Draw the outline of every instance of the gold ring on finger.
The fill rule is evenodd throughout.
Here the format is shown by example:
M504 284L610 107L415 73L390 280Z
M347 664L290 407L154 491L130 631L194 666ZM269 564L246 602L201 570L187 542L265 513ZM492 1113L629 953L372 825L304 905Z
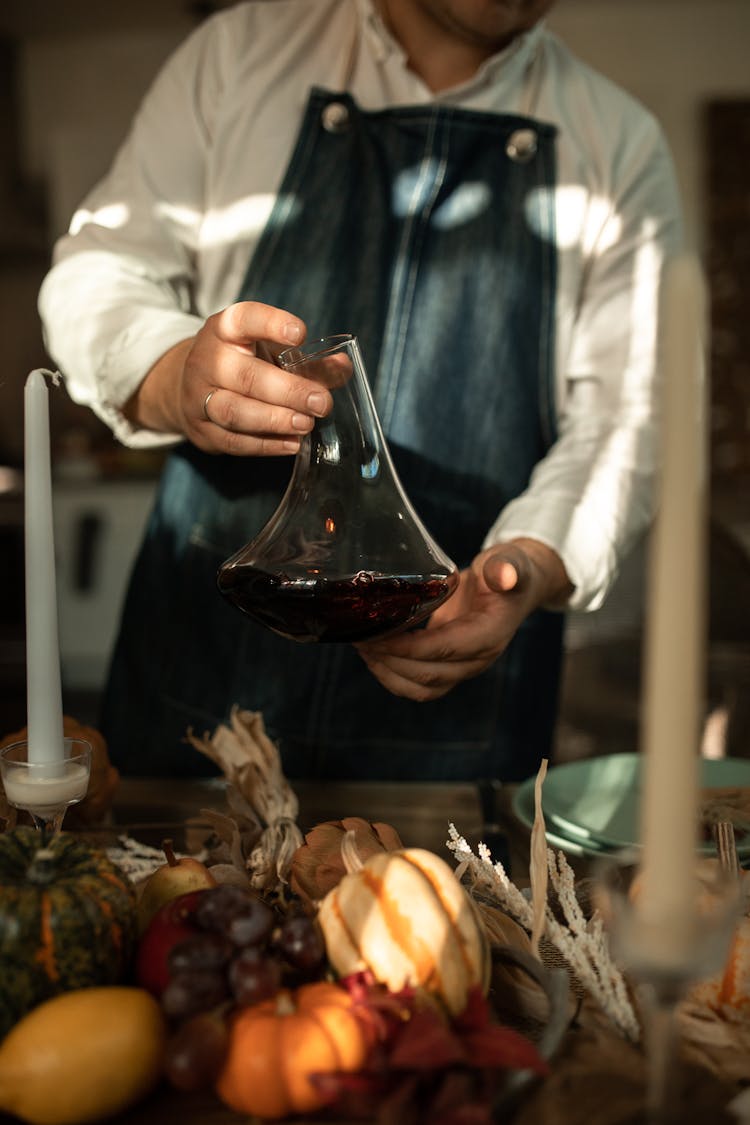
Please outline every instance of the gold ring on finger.
M213 423L213 419L209 415L208 410L208 406L211 398L214 394L217 388L214 388L208 392L204 399L203 404L203 413L205 418L209 423Z

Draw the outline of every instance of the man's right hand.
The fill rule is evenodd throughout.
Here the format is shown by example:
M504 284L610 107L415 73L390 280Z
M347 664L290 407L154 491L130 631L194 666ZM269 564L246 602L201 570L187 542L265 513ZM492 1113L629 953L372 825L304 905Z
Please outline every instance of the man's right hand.
M333 408L330 393L319 384L283 370L273 360L283 349L303 342L307 328L300 319L283 310L256 302L239 302L208 318L196 336L174 346L155 363L124 410L133 425L162 432L179 432L203 451L241 456L271 456L297 453L303 435L312 429L315 418L324 416Z

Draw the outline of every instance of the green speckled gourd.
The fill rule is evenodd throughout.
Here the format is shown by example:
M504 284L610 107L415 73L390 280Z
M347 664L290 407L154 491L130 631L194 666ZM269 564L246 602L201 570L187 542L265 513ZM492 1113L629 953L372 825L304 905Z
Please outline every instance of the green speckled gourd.
M128 969L135 946L137 931L136 898L134 888L124 873L102 851L68 833L62 833L43 841L36 830L24 826L0 835L0 1036L4 1035L19 1018L42 1001L58 993L89 986L113 984L122 980Z

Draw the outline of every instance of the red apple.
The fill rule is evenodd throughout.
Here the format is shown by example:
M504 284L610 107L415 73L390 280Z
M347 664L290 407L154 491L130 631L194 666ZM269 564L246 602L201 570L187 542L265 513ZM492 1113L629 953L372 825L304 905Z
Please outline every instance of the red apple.
M140 940L136 958L135 972L137 983L159 998L169 980L168 958L171 950L179 943L195 935L198 929L193 919L199 901L208 888L203 888L180 895L164 903L151 918Z

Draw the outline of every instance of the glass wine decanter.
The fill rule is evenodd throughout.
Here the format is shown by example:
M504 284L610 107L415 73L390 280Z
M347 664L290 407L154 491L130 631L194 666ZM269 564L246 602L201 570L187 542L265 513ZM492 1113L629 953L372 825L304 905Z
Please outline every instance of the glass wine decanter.
M332 392L333 408L302 440L289 484L276 512L255 538L222 564L218 574L218 590L249 617L283 636L302 642L349 642L362 641L410 627L427 618L458 586L458 569L433 540L415 512L398 477L380 425L356 336L339 334L284 351L279 357L281 367L319 382Z

